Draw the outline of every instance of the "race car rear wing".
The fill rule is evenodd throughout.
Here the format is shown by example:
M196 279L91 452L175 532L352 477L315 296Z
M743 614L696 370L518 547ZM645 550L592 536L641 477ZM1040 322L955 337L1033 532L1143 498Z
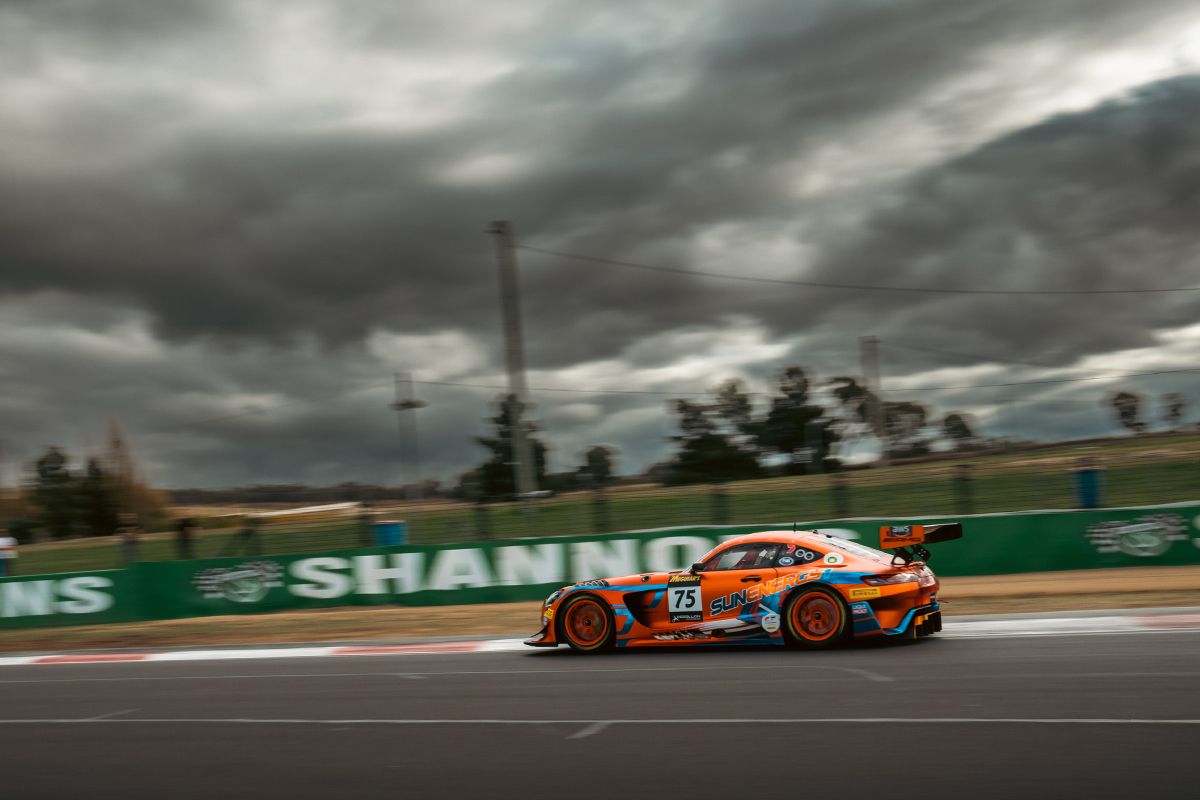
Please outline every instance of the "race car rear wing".
M931 525L890 525L880 527L880 548L896 550L895 557L906 564L914 560L925 561L929 559L929 551L922 545L941 542L961 538L963 534L961 523L944 523Z

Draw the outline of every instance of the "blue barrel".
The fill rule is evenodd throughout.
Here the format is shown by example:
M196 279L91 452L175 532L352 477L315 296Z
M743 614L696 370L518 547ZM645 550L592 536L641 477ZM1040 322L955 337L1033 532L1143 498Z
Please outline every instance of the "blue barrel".
M373 523L376 545L385 547L402 545L407 543L407 521L384 520Z
M1102 469L1094 467L1077 469L1074 473L1075 477L1077 498L1077 507L1083 509L1094 509L1102 507L1102 490L1101 479Z

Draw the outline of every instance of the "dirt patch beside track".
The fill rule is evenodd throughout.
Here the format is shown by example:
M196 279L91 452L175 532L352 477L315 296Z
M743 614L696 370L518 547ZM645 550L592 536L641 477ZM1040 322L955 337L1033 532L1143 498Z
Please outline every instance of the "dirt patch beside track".
M142 623L0 631L0 652L89 649L374 640L443 636L493 636L535 631L539 621L540 602L431 607L357 607L243 616L210 617ZM944 579L941 595L947 616L1068 610L1180 606L1200 606L1200 566L1113 569Z

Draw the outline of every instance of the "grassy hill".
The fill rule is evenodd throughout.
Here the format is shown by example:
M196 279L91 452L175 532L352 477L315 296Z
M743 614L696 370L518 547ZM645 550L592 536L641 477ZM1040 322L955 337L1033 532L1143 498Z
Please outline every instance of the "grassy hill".
M1124 439L1067 443L1024 448L1005 453L960 455L829 475L787 477L709 486L665 487L650 484L614 487L599 495L589 492L569 493L538 501L531 514L514 502L478 506L444 500L431 500L372 509L381 517L408 521L411 543L441 543L493 538L561 535L704 524L812 521L849 516L907 517L1076 507L1073 473L1082 458L1095 459L1103 470L1104 506L1159 504L1200 498L1200 434L1161 434ZM284 522L265 525L261 537L264 552L301 552L358 546L370 536L354 518L343 515L304 524ZM86 539L21 547L18 569L23 574L119 567L119 553L113 540ZM195 549L200 557L219 556L228 546L238 521L232 517L223 526L203 532ZM140 557L146 561L175 558L172 533L143 536ZM194 515L254 512L255 508L190 508L179 512ZM970 502L964 495L960 464L968 464Z

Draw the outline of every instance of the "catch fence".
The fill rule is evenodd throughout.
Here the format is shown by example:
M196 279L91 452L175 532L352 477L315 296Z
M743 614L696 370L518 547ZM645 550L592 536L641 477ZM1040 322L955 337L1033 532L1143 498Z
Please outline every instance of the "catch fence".
M263 513L262 507L208 520L187 554L181 552L173 532L145 535L138 544L137 560L150 561L241 555L299 553L369 546L377 542L378 521L404 520L408 543L424 545L566 535L587 535L683 526L780 523L860 517L903 519L916 516L946 516L1030 510L1121 507L1180 502L1200 498L1200 434L1142 436L1121 442L1079 443L999 451L950 453L930 459L824 474L787 476L747 481L681 486L624 483L519 502L473 503L440 498L369 506L352 503L327 507L323 513ZM21 547L17 567L20 574L113 568L124 564L116 541L91 539ZM252 535L246 535L246 514L261 515Z

